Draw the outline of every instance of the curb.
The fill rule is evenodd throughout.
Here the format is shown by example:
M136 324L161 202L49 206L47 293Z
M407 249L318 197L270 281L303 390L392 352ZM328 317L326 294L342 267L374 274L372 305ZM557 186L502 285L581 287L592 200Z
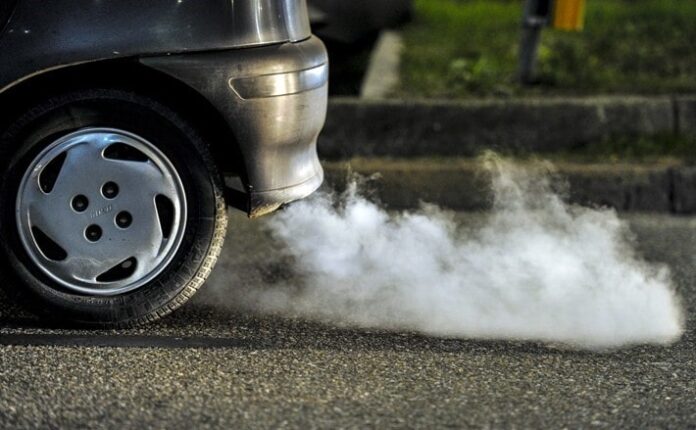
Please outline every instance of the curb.
M414 209L424 202L455 210L489 210L491 203L490 176L475 159L438 160L420 159L411 160L373 159L358 159L347 162L324 162L327 184L339 191L344 189L351 172L366 176L378 173L379 178L369 182L367 189L389 209ZM569 202L592 206L612 207L620 211L658 212L680 214L696 214L696 167L683 166L671 161L651 165L635 164L587 164L562 162L555 164L554 178L559 178L561 183L567 184L567 198Z
M370 58L369 65L362 84L360 95L361 99L383 99L389 95L398 84L400 79L400 73L401 53L403 49L403 42L400 32L387 30L381 32Z
M666 134L696 136L696 95L690 96L658 96L654 97L616 96L581 98L519 99L459 101L430 101L364 100L352 98L338 98L330 100L326 126L319 139L319 151L323 158L333 160L378 156L410 157L427 156L475 156L483 149L512 150L519 153L567 150L613 136L632 136Z

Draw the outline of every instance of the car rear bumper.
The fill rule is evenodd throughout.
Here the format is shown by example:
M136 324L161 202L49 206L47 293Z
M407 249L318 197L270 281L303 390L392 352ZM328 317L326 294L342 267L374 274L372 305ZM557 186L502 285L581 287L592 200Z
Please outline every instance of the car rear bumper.
M143 63L177 78L189 85L208 99L225 118L239 147L245 166L244 185L245 210L252 216L259 216L273 211L283 204L306 197L318 188L323 180L323 171L317 156L316 141L325 121L328 95L328 59L325 47L319 39L313 37L301 42L255 48L168 56L142 59Z

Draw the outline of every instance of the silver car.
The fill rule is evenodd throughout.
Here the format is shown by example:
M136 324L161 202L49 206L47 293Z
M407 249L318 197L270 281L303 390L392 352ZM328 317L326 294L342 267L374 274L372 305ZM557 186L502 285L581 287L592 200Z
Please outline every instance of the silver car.
M326 115L328 70L326 49L311 33L305 0L117 0L2 0L0 8L0 283L41 315L84 325L118 327L153 321L185 303L207 279L221 250L227 224L226 209L229 204L255 217L268 214L284 204L308 196L322 184L323 176L315 145Z

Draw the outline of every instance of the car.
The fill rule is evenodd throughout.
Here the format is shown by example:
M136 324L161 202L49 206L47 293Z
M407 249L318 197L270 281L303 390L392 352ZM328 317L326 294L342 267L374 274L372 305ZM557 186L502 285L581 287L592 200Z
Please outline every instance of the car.
M353 44L383 29L399 25L410 19L413 9L413 0L408 0L308 0L311 21L314 27L314 31L324 39L345 44Z
M381 31L385 29L398 27L410 19L413 7L412 0L308 0L309 14L313 30L327 45L330 59L330 71L331 79L329 93L334 96L356 96L360 94L371 54Z
M324 179L315 144L327 112L328 59L324 44L312 34L305 0L146 0L2 0L0 6L0 284L41 316L90 327L125 327L156 320L181 306L202 286L215 264L225 239L228 205L241 210L257 218L314 192Z

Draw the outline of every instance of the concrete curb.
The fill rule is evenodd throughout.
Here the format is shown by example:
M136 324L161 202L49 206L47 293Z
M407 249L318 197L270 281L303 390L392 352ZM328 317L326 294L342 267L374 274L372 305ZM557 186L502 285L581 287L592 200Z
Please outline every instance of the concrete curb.
M433 203L443 207L458 210L480 210L490 208L492 197L490 186L490 176L474 159L438 160L419 159L411 160L360 159L347 162L324 162L328 185L339 190L344 189L350 171L368 176L378 173L379 177L367 186L384 205L392 209L410 209L418 207L421 202ZM673 162L650 165L635 164L585 164L564 162L555 165L554 177L559 178L559 183L568 185L567 194L568 201L593 206L609 206L621 211L665 212L679 214L696 214L696 167L683 166Z
M399 83L400 73L401 53L403 49L403 41L400 33L396 31L387 30L381 32L371 56L368 68L361 88L360 95L361 99L383 99L388 96Z
M456 101L407 101L391 100L369 101L350 98L331 99L327 123L319 141L319 149L323 158L335 160L361 156L387 156L402 157L425 156L470 156L478 154L483 148L526 152L537 151L554 151L574 148L612 136L654 135L659 134L696 135L696 96L668 97L610 96L606 97Z

